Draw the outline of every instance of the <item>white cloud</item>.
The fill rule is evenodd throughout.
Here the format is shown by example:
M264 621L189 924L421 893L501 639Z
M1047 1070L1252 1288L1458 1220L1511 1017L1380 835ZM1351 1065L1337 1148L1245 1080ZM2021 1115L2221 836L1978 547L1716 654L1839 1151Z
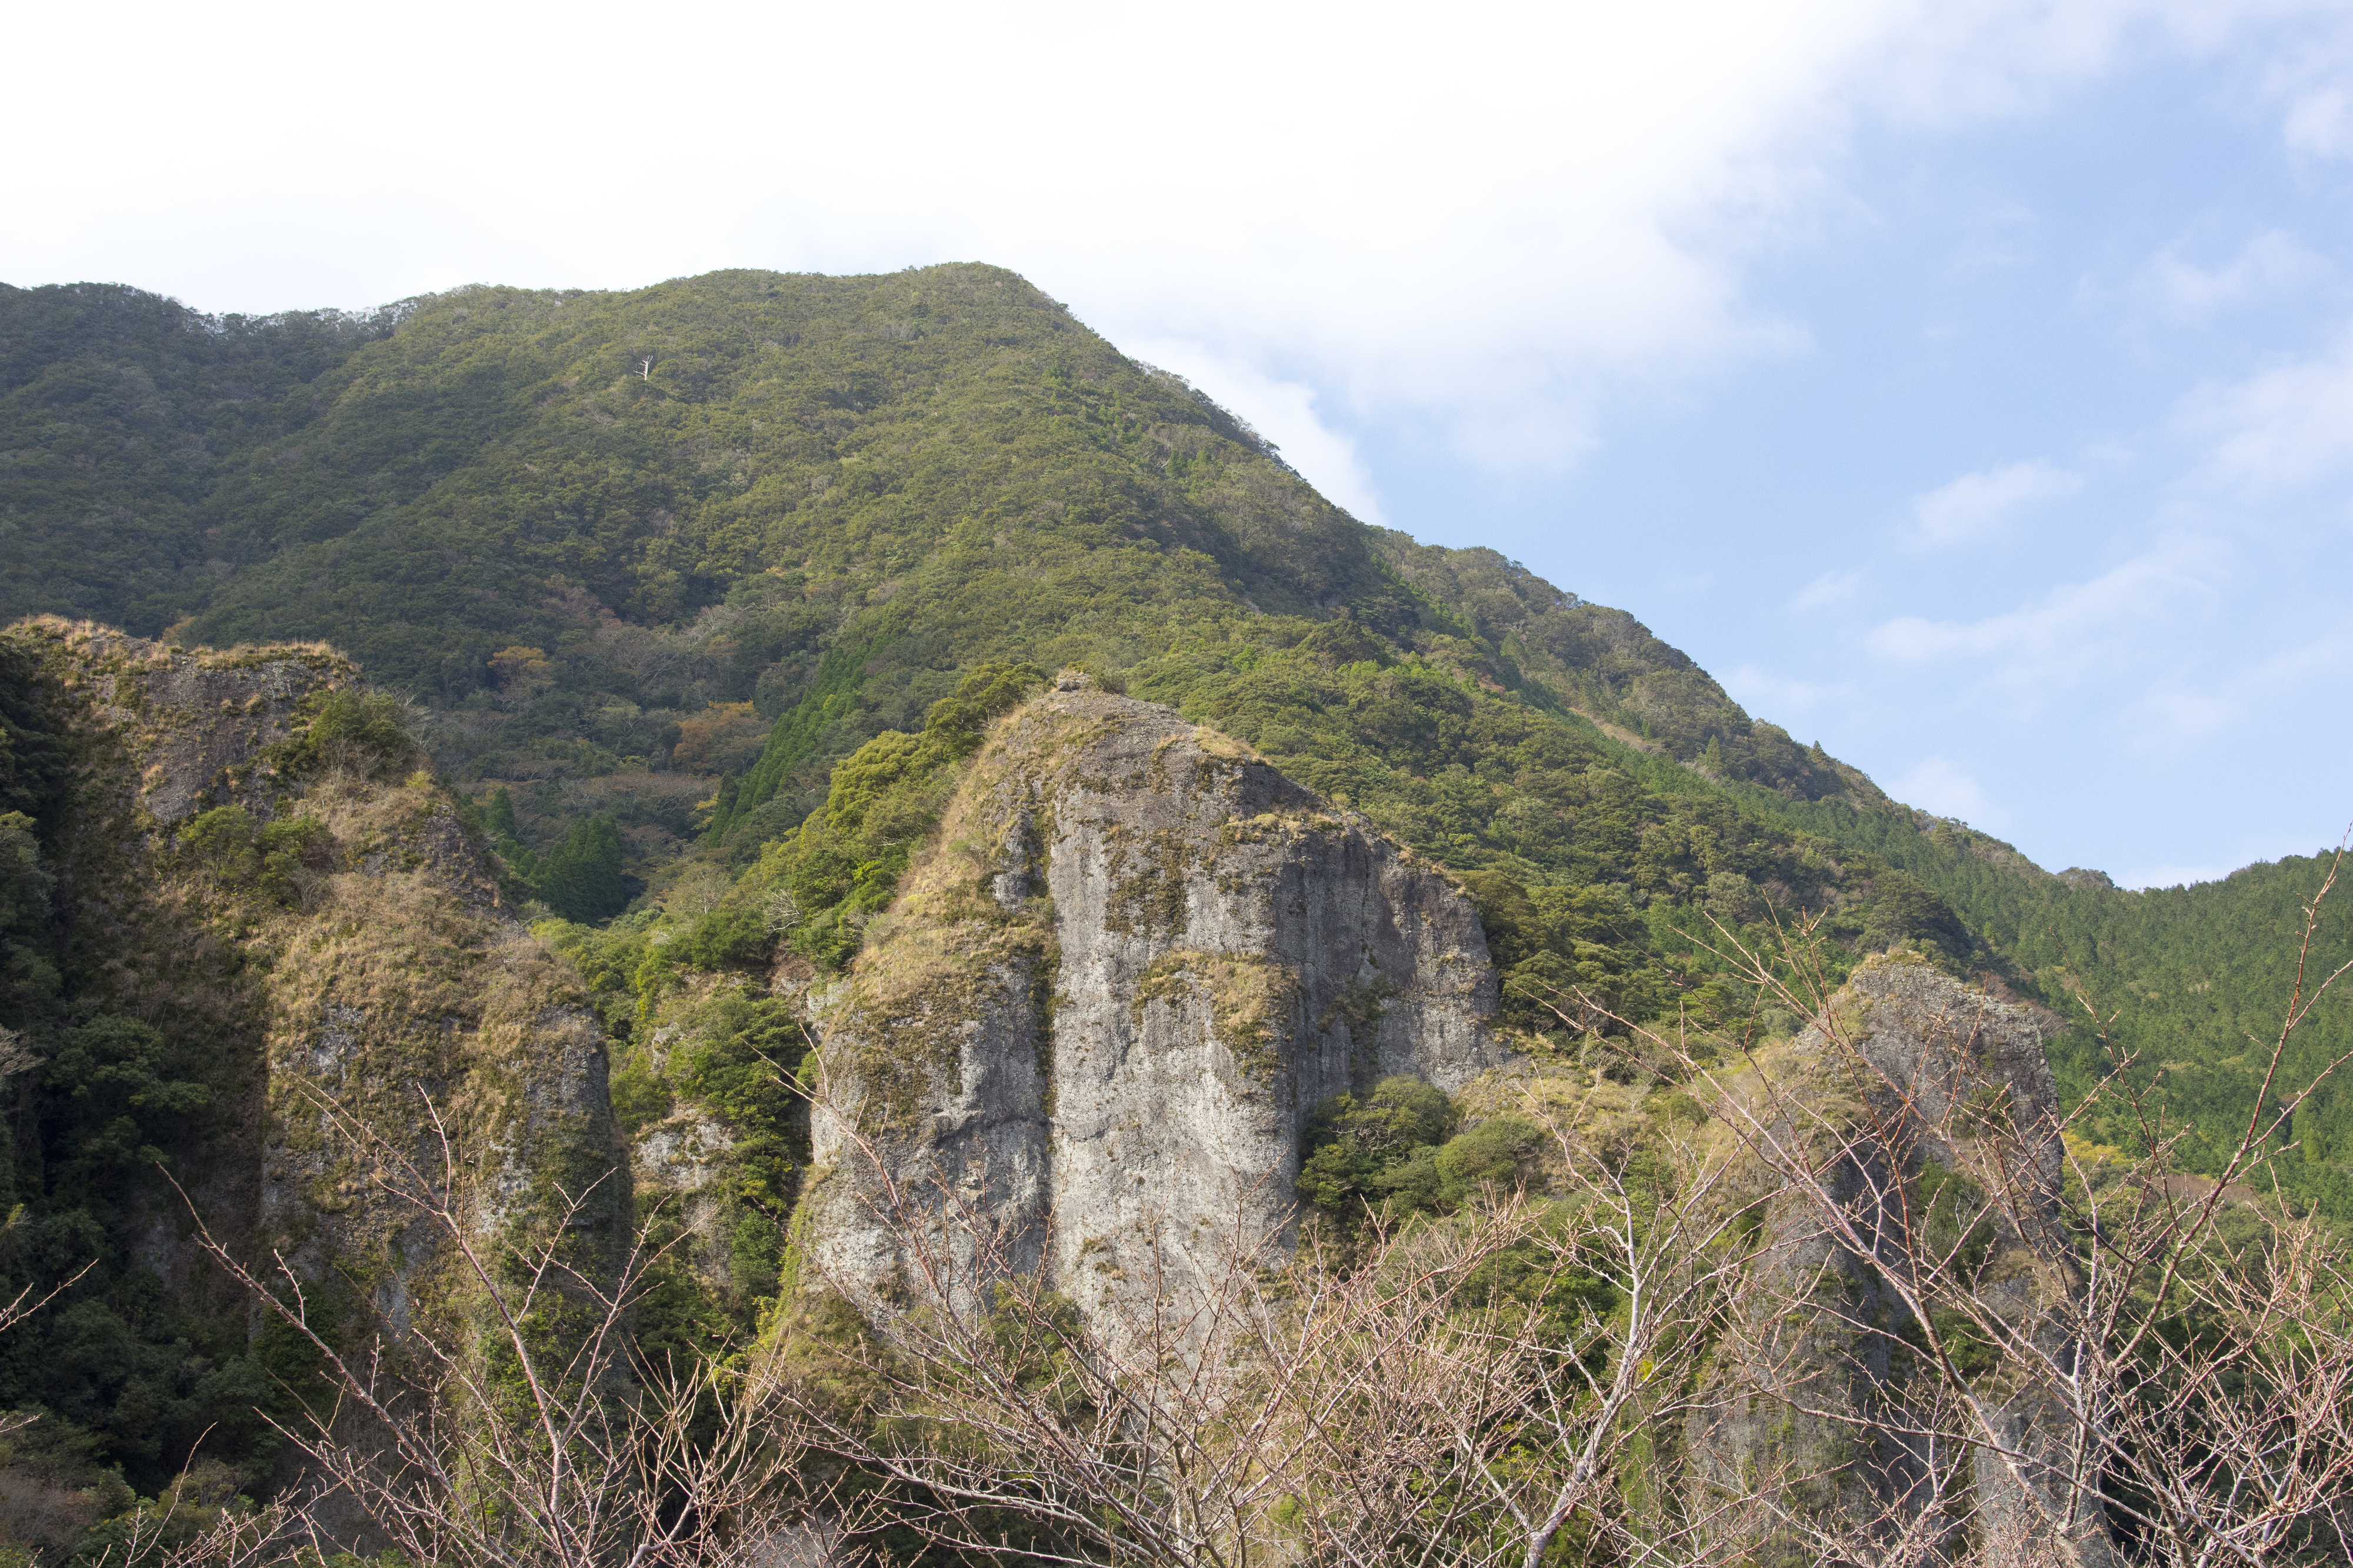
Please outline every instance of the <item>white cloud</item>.
M2205 742L2222 731L2260 724L2273 734L2292 734L2295 721L2280 722L2284 715L2328 710L2340 697L2347 678L2353 675L2353 634L2334 630L2239 667L2220 679L2200 682L2183 678L2168 679L2152 687L2127 711L2136 749L2145 752L2174 751Z
M2040 460L2011 464L1962 476L1935 489L1915 497L1912 504L1917 545L1931 548L1975 541L1995 531L2017 511L2034 503L2070 495L2081 488L2081 477Z
M1859 592L1868 574L1862 567L1826 572L1810 582L1791 599L1791 609L1800 612L1820 609L1852 599Z
M2284 136L2289 146L2301 153L2327 158L2353 157L2353 96L2341 88L2332 87L2296 94L2284 117Z
M1317 393L1303 384L1272 378L1251 365L1185 341L1145 339L1121 345L1130 355L1181 374L1218 403L1241 417L1279 448L1282 457L1328 499L1365 522L1388 525L1377 487L1352 438L1326 425L1316 411Z
M2143 267L2137 290L2160 313L2178 321L2199 322L2227 310L2296 292L2326 280L2334 270L2327 260L2282 231L2271 230L2250 238L2233 259L2209 269L2184 259L2173 247L2162 251Z
M2006 685L2030 701L2093 668L2130 666L2142 655L2144 638L2152 629L2179 637L2185 614L2211 600L2229 557L2220 542L2187 534L2166 537L2147 551L2085 583L2061 585L2033 604L1972 621L1935 621L1915 616L1892 619L1873 629L1865 642L1880 657L1909 662L1956 661L1989 679Z
M1853 89L1893 118L1940 129L2040 111L2064 91L2151 57L2210 58L2253 47L2269 61L2290 62L2265 71L2264 98L2285 118L2319 85L2338 79L2324 62L2341 58L2349 30L2340 0L1974 0L1962 4L1904 5L1902 22Z
M1941 816L1956 818L1984 829L2001 831L2008 826L2009 816L1973 776L1961 766L1942 756L1931 756L1922 760L1886 787L1894 798Z
M1780 675L1751 664L1743 664L1720 676L1721 685L1754 717L1786 724L1828 703L1850 700L1856 695L1852 681L1835 684L1813 682Z
M2252 498L2274 496L2307 488L2353 469L2353 328L2347 328L2321 353L2280 362L2240 383L2203 387L2184 399L2177 422L2184 432L2209 444L2209 454L2197 478L2203 486Z
M2280 51L2266 63L2262 95L2280 115L2283 142L2294 153L2317 161L2353 159L2353 19L2339 7L2334 16L2335 28L2316 32L2299 40L2300 47Z
M1803 345L1803 331L1760 310L1744 293L1746 259L1846 210L1840 175L1849 138L1870 120L1945 127L2030 111L2142 49L2200 50L2319 1L1813 0L1422 6L1289 7L1211 0L1187 9L918 0L892 8L709 3L653 26L613 5L569 10L423 0L399 13L259 2L198 8L136 1L117 8L33 7L10 42L44 67L12 84L11 221L0 234L0 275L13 281L125 279L215 310L367 303L474 279L616 288L723 266L864 271L944 258L987 258L1020 269L1118 341L1184 339L1274 384L1318 389L1317 428L1342 414L1434 426L1466 459L1492 470L1562 467L1590 447L1603 406Z
M18 150L0 274L16 281L123 276L217 310L372 300L479 279L614 287L724 265L863 271L950 258L990 259L1018 268L1118 340L1185 338L1278 381L1307 381L1362 409L1437 420L1459 449L1497 468L1573 459L1610 387L1674 382L1795 341L1744 301L1726 232L1694 237L1731 213L1742 232L1801 199L1828 93L1898 13L1850 0L1455 8L1371 4L1346 14L1208 0L1185 12L1067 4L871 7L714 5L655 29L619 9L568 15L425 0L391 26L371 11L246 4L233 16L136 3L103 23L52 9L11 39L24 56L58 63L19 86L18 119L56 131ZM358 71L311 69L322 58L365 63ZM140 112L87 113L99 98ZM151 156L164 124L175 156Z

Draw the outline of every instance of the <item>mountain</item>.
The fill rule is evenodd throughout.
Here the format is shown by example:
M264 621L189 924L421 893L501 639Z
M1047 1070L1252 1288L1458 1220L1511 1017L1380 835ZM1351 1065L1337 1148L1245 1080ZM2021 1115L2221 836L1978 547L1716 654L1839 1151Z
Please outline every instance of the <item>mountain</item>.
M2084 1094L2111 1048L2133 1051L2193 1133L2180 1159L2211 1165L2215 1131L2257 1109L2267 1038L2291 984L2298 913L2326 867L2299 858L2194 889L2137 894L2035 867L2007 844L1894 803L1859 771L1744 712L1706 673L1624 611L1589 604L1489 550L1444 550L1358 522L1323 499L1255 431L1176 377L1130 360L1013 273L956 264L861 279L731 271L618 293L471 287L368 312L210 319L138 289L94 284L0 291L0 618L55 615L156 640L150 660L237 660L237 647L329 645L387 700L378 714L430 758L464 851L536 935L483 927L567 961L610 1057L610 1113L643 1187L693 1194L678 1287L645 1331L710 1345L749 1330L777 1294L810 1133L777 1076L803 1064L805 1007L908 930L897 902L999 721L1062 669L1115 699L1164 706L1436 868L1474 899L1500 984L1500 1029L1582 1071L1622 1072L1623 1019L1779 1039L1801 1022L1729 973L1727 937L1808 962L1825 989L1891 948L2038 1012L2063 1097ZM133 1256L121 1215L59 1196L52 1170L79 1112L63 1063L93 1017L127 1016L79 914L117 872L57 779L156 765L138 750L90 761L87 707L47 674L60 644L112 635L47 621L9 634L5 772L12 992L1 1021L41 1069L12 1079L26 1221ZM2291 1197L2353 1216L2353 1098L2338 1090L2297 1108L2278 1167ZM127 1262L90 1290L142 1345L178 1343ZM142 1464L129 1395L72 1426L87 1462ZM2293 1065L2311 1068L2353 1041L2341 999L2306 1026ZM62 1279L70 1250L18 1248L6 1265L17 1285ZM2333 913L2312 956L2332 966L2353 950ZM32 1352L0 1400L44 1399ZM1585 996L1582 1041L1538 997ZM142 854L164 854L178 819L150 810ZM252 1023L246 1033L206 1059L261 1061ZM144 924L122 940L142 953L171 940ZM2137 1130L2113 1119L2091 1130L2122 1145Z
M0 291L0 615L65 613L204 644L322 637L420 702L436 761L477 791L503 784L524 853L558 849L586 819L610 816L637 885L663 885L712 824L737 867L823 802L832 763L882 731L912 731L967 671L995 660L1087 668L1220 726L1449 865L1535 888L1619 888L1622 900L1501 945L1646 973L1617 1004L1660 1007L1707 965L1659 911L1830 909L1839 945L1920 937L2073 1017L2079 991L2117 1016L2119 1039L2191 1038L2175 1088L2204 1114L2253 1103L2241 1035L2280 1009L2290 921L2322 873L2306 859L2185 892L2145 895L2054 880L1998 840L1897 807L1858 772L1745 714L1704 672L1625 613L1585 603L1487 550L1440 550L1355 522L1318 496L1250 429L1176 378L1128 360L1019 277L967 264L863 279L727 271L617 294L473 287L367 312L209 319L137 289L91 285ZM2346 1204L2331 1151L2353 1147L2353 1103L2306 1107L2306 1189ZM2080 1092L2101 1051L2085 1028L2062 1045L2062 1074Z
M1745 714L1701 669L1625 613L1585 603L1489 551L1438 549L1356 523L1317 496L1253 431L1176 378L1129 360L1015 274L967 264L860 279L725 272L622 293L470 288L367 312L209 319L135 289L90 285L0 292L0 615L74 614L200 644L320 637L419 701L432 754L480 796L503 785L524 856L558 851L589 818L614 821L631 888L665 885L714 826L725 863L741 868L824 802L832 763L883 731L912 732L967 672L991 661L1085 668L1219 726L1455 868L1535 889L1586 888L1584 915L1551 911L1498 948L1630 974L1613 1004L1657 1010L1712 966L1672 929L1686 914L1829 909L1839 946L1918 939L2073 1017L2078 992L2113 1012L2120 1041L2189 1037L2173 1089L2204 1114L2252 1104L2242 1034L2278 1012L2295 907L2321 874L2304 859L2181 893L2137 894L2050 878L1998 840L1897 807L1858 772ZM2339 1194L2332 1151L2353 1145L2353 1104L2306 1107L2307 1190ZM2079 1092L2102 1056L2091 1030L2061 1046L2063 1078Z
M2317 988L2353 954L2343 886L2329 890L2309 947L2303 946L2307 906L2329 886L2338 862L2336 849L2250 865L2216 882L2147 890L2120 890L2102 873L2074 868L2053 875L2030 865L2009 846L1922 814L1850 811L1836 804L1774 801L1766 806L1783 820L1883 856L1935 889L2032 994L2075 1022L2053 1046L2054 1065L2072 1100L2126 1054L2135 1058L2134 1080L2154 1087L2181 1142L2176 1156L2187 1168L2210 1173L2257 1110L2278 1121L2276 1169L2289 1192L2341 1217L2353 1212L2353 1090L2325 1073L2353 1047L2353 1020L2341 995ZM2298 998L2315 1010L2287 1041L2272 1089L2260 1092L2286 1011ZM2133 1117L2094 1114L2091 1130L2105 1142L2131 1148L2145 1134Z

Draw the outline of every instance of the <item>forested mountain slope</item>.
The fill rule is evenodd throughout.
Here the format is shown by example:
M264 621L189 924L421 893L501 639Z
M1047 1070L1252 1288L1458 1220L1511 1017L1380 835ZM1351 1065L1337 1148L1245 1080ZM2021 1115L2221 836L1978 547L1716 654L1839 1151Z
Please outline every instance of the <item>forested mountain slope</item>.
M2137 1079L2153 1084L2186 1137L2178 1157L2191 1169L2208 1172L2248 1122L2286 1008L2301 984L2307 994L2353 955L2353 912L2341 882L2327 897L2309 952L2301 948L2306 910L2338 862L2336 849L2251 865L2217 882L2146 890L2122 890L2098 871L2042 872L2007 846L1957 826L1897 812L1773 800L1762 803L1775 816L1882 855L1936 890L1989 947L2005 957L2026 987L2076 1024L2053 1052L2063 1087L2077 1096L2124 1052L2137 1055ZM2292 1191L2353 1216L2353 1085L2331 1079L2295 1107L2279 1128L2277 1168ZM2353 1008L2332 992L2290 1041L2277 1082L2263 1103L2270 1118L2288 1110L2288 1097L2353 1047ZM2120 1115L2094 1118L2096 1136L2131 1148L2140 1131Z
M2240 884L2146 896L2064 884L1986 840L1895 806L1856 771L1745 714L1705 674L1623 612L1587 604L1486 550L1440 550L1357 523L1316 495L1255 433L1175 378L1131 362L1012 273L964 264L863 279L727 272L617 294L473 287L366 314L214 321L132 289L87 286L0 292L0 612L93 615L191 643L324 637L418 702L414 727L478 802L523 895L560 915L617 1033L657 1028L665 1001L786 961L838 968L890 896L984 720L1034 674L1070 665L1219 729L1466 878L1483 903L1498 960L1537 984L1577 985L1620 1014L1777 1027L1697 944L1717 921L1761 943L1810 910L1838 970L1865 951L1907 943L2064 1009L2078 981L2138 1044L2176 1027L2144 995L2209 997L2236 1026L2275 1004L2274 970L2227 963L2194 994L2162 978L2176 953L2220 954L2273 941L2279 911L2241 904ZM2200 1108L2243 1107L2253 1089L2221 1026L2198 1023L2179 1047ZM2353 1135L2353 1100L2309 1110L2308 1191L2328 1194ZM2038 932L2100 929L2066 976ZM2068 1082L2086 1082L2096 1044L2080 1031L2060 1048ZM2256 880L2288 890L2314 879L2288 865Z
M0 286L0 619L46 610L153 632L197 598L189 589L234 568L218 542L213 501L230 460L284 428L290 401L363 343L385 337L400 312L396 308L363 318L314 311L264 319L198 317L173 301L118 286L78 285L26 291Z

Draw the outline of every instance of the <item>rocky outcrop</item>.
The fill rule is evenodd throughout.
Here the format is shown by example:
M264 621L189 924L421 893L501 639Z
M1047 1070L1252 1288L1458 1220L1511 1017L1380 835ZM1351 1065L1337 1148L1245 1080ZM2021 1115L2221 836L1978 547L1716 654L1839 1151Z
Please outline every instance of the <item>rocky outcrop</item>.
M1688 1432L1695 1480L1717 1499L1779 1488L1783 1508L1810 1515L1826 1530L1865 1534L1925 1529L1947 1542L2052 1547L2052 1519L2070 1519L2067 1560L2095 1565L2114 1560L2100 1512L2069 1479L2065 1414L2022 1360L2069 1365L2065 1309L2077 1288L2059 1218L2063 1151L2057 1091L2035 1013L1966 988L1913 954L1869 960L1797 1041L1759 1054L1757 1072L1735 1083L1725 1129L1753 1128L1737 1158L1758 1223L1748 1279L1713 1367L1714 1387ZM1938 1319L1976 1411L1956 1405L1898 1279ZM1959 1465L1905 1430L1931 1425L1997 1437L1968 1446ZM1928 1399L1945 1401L1934 1422L1925 1419Z
M80 766L72 819L60 834L78 942L109 950L114 1004L208 1051L242 1101L183 1179L214 1232L264 1258L274 1249L317 1279L355 1284L394 1329L405 1329L439 1256L430 1225L382 1191L385 1154L401 1150L438 1168L441 1152L425 1105L429 1096L464 1162L469 1215L486 1235L545 1209L555 1191L613 1193L594 1216L599 1235L615 1237L627 1196L604 1178L615 1162L603 1040L576 975L500 907L495 878L459 818L457 803L395 731L389 751L304 743L325 697L364 690L356 667L322 644L188 650L91 626L44 619L21 626L59 691ZM149 1260L178 1291L205 1279L175 1196L154 1194Z
M890 1208L970 1205L1007 1268L1043 1268L1091 1314L1199 1283L1224 1238L1274 1250L1286 1239L1303 1119L1319 1100L1404 1073L1453 1090L1506 1055L1488 1029L1497 989L1477 911L1450 880L1230 741L1162 708L1066 682L1000 721L949 805L934 851L911 873L846 983L819 1003L821 1069L805 1252L818 1275L870 1307L920 1290Z

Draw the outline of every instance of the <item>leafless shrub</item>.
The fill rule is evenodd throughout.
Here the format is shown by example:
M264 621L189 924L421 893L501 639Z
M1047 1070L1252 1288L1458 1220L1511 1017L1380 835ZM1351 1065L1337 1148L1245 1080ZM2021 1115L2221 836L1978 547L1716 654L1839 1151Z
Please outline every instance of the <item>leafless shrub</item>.
M1455 1216L1379 1235L1356 1268L1339 1271L1311 1252L1291 1272L1296 1304L1268 1316L1257 1355L1285 1389L1288 1423L1310 1439L1284 1464L1309 1560L1357 1563L1540 1563L1566 1534L1591 1560L1701 1563L1728 1533L1724 1502L1691 1500L1656 1482L1676 1468L1676 1436L1707 1390L1700 1373L1742 1270L1738 1205L1725 1202L1723 1163L1672 1133L1640 1159L1534 1107L1567 1173L1558 1198L1490 1190Z
M1261 1289L1253 1261L1262 1239L1234 1227L1208 1269L1165 1268L1136 1296L1149 1304L1113 1335L1092 1331L1077 1306L1018 1260L1035 1252L1013 1210L992 1204L985 1172L908 1184L852 1132L852 1143L872 1165L874 1210L897 1245L907 1276L901 1308L878 1333L850 1301L870 1295L862 1280L811 1279L802 1321L773 1371L781 1403L794 1412L797 1437L866 1478L870 1517L885 1517L952 1552L1071 1563L1219 1563L1247 1561L1283 1489L1264 1458L1271 1416L1240 1396ZM1178 1239L1155 1232L1148 1256L1172 1265Z
M1817 1563L1985 1568L2345 1561L2353 1517L2353 1262L2342 1232L2278 1204L2227 1207L2272 1158L2281 1121L2344 1062L2287 1082L2288 1044L2343 972L2300 981L2271 1047L2263 1096L2214 1183L2179 1180L2174 1139L2121 1054L2099 1091L2140 1117L2144 1145L2120 1163L2068 1139L2073 1122L1995 1059L1975 1001L1921 1023L1922 1049L1896 1061L1833 996L1801 930L1785 952L1719 950L1775 1004L1812 1021L1804 1053L1634 1030L1645 1060L1669 1065L1712 1120L1658 1119L1632 1137L1526 1099L1552 1149L1545 1192L1488 1188L1446 1216L1366 1220L1347 1237L1233 1222L1214 1234L1147 1233L1116 1310L1060 1293L1039 1262L1035 1217L993 1201L986 1169L908 1177L850 1132L866 1202L903 1266L891 1280L830 1277L807 1260L786 1331L739 1365L650 1366L629 1351L629 1314L659 1253L593 1258L572 1242L595 1194L563 1194L536 1226L490 1230L454 1143L427 1100L427 1161L322 1102L320 1114L390 1199L431 1229L470 1307L417 1315L401 1336L347 1342L322 1326L301 1270L213 1255L320 1352L334 1399L288 1435L310 1463L312 1489L158 1554L239 1564L330 1543L332 1498L413 1562L465 1564L849 1563L891 1527L965 1561L1354 1568ZM1821 1436L1811 1447L1755 1440L1777 1421ZM1589 997L1565 996L1565 1020L1606 1016ZM2306 912L2309 942L2334 877Z
M617 1259L584 1238L599 1199L596 1191L558 1192L538 1223L485 1223L486 1204L439 1110L418 1090L427 1159L319 1097L315 1112L371 1176L379 1197L405 1210L433 1235L455 1280L453 1300L436 1311L418 1307L396 1336L381 1328L347 1341L319 1310L319 1284L280 1254L255 1268L215 1237L198 1215L198 1239L217 1263L311 1345L322 1363L328 1397L281 1431L306 1461L307 1484L270 1510L242 1521L228 1521L167 1554L171 1562L239 1563L382 1542L413 1563L646 1568L746 1561L790 1537L813 1492L796 1468L799 1456L767 1431L750 1382L725 1365L673 1366L632 1354L630 1317L661 1254L638 1240Z
M95 1258L37 1296L36 1285L28 1283L13 1297L0 1303L0 1333L4 1333L44 1308L76 1285L97 1266ZM38 1410L0 1411L0 1440L40 1419ZM0 1028L0 1053L21 1049L16 1035ZM0 1221L0 1237L4 1237L21 1223L21 1210ZM23 1068L0 1066L0 1078Z
M801 1441L873 1479L879 1512L953 1552L1070 1563L1528 1565L1550 1560L1565 1539L1596 1561L1692 1564L1726 1556L1747 1498L1692 1500L1672 1488L1628 1482L1631 1470L1668 1471L1694 1400L1708 1396L1701 1369L1742 1272L1740 1204L1726 1201L1724 1163L1673 1137L1641 1159L1552 1117L1544 1122L1571 1178L1560 1198L1490 1188L1452 1216L1370 1231L1359 1246L1303 1245L1287 1266L1266 1267L1271 1239L1236 1223L1214 1239L1151 1233L1133 1310L1092 1315L1050 1286L1022 1222L991 1202L987 1172L955 1172L909 1185L852 1132L874 1215L907 1267L899 1302L870 1323L849 1302L873 1297L870 1279L823 1279L776 1377Z
M2296 1108L2345 1068L2351 1052L2290 1079L2290 1042L2353 963L2324 974L2308 968L2314 935L2338 871L2335 865L2306 910L2295 984L2263 1057L2261 1093L2212 1182L2175 1175L2179 1139L2120 1050L2094 1092L2071 1117L2026 1101L1990 1070L1973 1015L1959 1009L1927 1031L1935 1048L1906 1064L1871 1048L1857 1020L1833 1006L1805 931L1779 953L1756 952L1720 925L1718 952L1767 997L1809 1019L1831 1066L1806 1077L1742 1044L1725 1057L1659 1031L1633 1029L1646 1047L1672 1058L1769 1180L1801 1205L1813 1229L1869 1277L1882 1307L1872 1321L1847 1309L1852 1337L1919 1371L1901 1400L1820 1402L1801 1381L1783 1391L1797 1414L1918 1455L1908 1497L1882 1487L1859 1508L1811 1512L1766 1490L1771 1539L1802 1545L1814 1560L1883 1564L1943 1563L2245 1564L2348 1560L2353 1528L2353 1255L2341 1230L2278 1201L2227 1208L2232 1193L2250 1198ZM2069 1137L2077 1120L2100 1106L2124 1109L2142 1131L2138 1147L2119 1165ZM1762 1311L1825 1310L1821 1299L1784 1281ZM1579 995L1555 1008L1572 1024L1594 1005ZM1855 1087L1852 1100L1819 1092L1831 1081Z

